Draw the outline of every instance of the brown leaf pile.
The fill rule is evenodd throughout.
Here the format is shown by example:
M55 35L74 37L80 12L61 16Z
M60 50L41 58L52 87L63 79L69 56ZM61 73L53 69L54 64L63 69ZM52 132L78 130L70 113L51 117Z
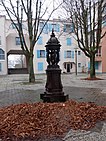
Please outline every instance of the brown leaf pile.
M70 129L82 129L87 130L95 126L96 122L102 120L106 120L106 106L96 106L95 104L91 103L83 103L85 102L79 103L71 100L64 103L44 103L26 104L28 103L22 104L14 105L0 109L0 138L5 140L5 141L10 139L11 140L16 138L20 139L23 138L28 137L31 139L37 139L41 137L48 136L48 137L55 136L59 136L63 135Z

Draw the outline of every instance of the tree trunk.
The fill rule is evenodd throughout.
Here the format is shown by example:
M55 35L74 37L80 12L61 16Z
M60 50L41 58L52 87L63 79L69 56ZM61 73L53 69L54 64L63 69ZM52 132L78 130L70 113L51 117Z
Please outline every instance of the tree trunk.
M29 72L29 82L30 82L34 83L35 81L34 69L33 64L33 53L31 53L29 60L29 66L28 70Z
M31 83L35 82L35 78L33 64L33 53L29 53L32 55L26 54L26 66L28 71L29 77L29 82L33 82Z
M91 54L93 55L90 57L90 78L95 78L96 77L95 74L95 54Z
M30 57L29 54L24 55L26 56L26 65L28 73L29 73L29 61Z

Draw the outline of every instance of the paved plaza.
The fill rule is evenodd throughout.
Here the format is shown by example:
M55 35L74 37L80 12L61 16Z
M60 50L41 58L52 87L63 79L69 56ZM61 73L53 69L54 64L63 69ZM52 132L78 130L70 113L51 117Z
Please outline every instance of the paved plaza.
M40 94L44 92L46 80L46 75L36 75L36 83L32 84L29 84L28 81L28 75L24 75L26 74L22 75L12 75L0 76L0 107L3 107L8 106L12 104L18 104L27 102L28 103L36 102L40 102ZM74 74L63 74L62 77L62 82L64 89L65 94L68 94L70 99L76 100L82 102L82 101L87 102L93 102L97 104L98 105L106 106L106 74L100 74L97 76L104 79L102 80L91 81L83 80L81 79L87 77L87 74L78 74L77 76ZM104 122L99 122L94 129L93 129L89 131L78 131L70 130L70 132L65 136L64 141L106 141L106 123Z

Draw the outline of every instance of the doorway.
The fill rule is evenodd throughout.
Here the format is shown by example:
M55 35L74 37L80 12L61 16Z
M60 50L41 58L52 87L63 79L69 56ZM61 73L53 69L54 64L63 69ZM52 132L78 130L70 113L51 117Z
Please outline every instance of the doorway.
M67 67L67 72L70 73L70 64L68 62Z
M8 74L27 74L28 72L28 70L26 64L26 59L24 54L22 50L10 50L7 54L7 60Z

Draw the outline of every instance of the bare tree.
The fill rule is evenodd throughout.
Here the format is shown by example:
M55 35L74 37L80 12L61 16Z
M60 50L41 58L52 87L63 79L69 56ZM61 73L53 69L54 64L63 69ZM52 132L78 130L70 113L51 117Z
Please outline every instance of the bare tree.
M106 35L106 31L103 33L102 31L103 17L106 16L106 11L104 12L105 7L106 9L106 1L104 0L71 0L67 0L65 1L65 5L64 7L68 13L70 17L70 20L73 25L75 36L76 34L76 38L78 45L78 47L83 51L86 56L90 58L90 76L91 78L95 78L96 77L95 70L95 55L97 52L101 47L100 42L101 44L101 39Z
M49 20L54 11L58 9L58 8L62 3L60 4L54 9L50 12L47 19L42 22L44 23L43 25L39 32L39 30L40 20L41 22L45 14L47 14L48 10L48 8L44 8L43 3L44 5L45 0L41 2L41 0L18 0L12 1L14 0L10 0L4 1L6 0L1 0L1 4L4 8L8 16L15 27L19 35L21 44L21 47L26 57L29 74L29 82L35 82L35 78L33 66L33 52L35 45L41 34L45 26ZM22 26L23 24L23 14L26 18L27 26L28 33L29 45L27 44L24 33L24 30Z

